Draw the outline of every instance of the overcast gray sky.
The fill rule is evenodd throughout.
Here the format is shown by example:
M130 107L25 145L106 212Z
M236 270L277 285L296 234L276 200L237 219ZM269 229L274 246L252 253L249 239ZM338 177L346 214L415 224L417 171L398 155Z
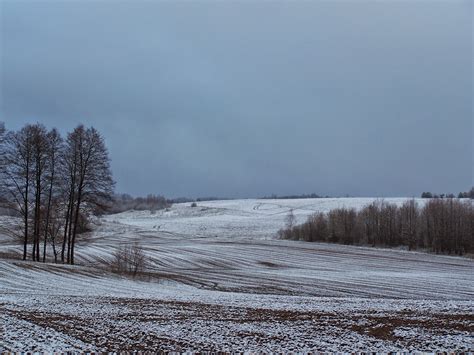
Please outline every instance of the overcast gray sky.
M315 192L326 195L383 196L414 196L422 191L455 192L468 189L473 183L473 103L472 38L473 7L471 1L238 1L1 1L1 117L9 129L16 129L28 122L40 122L65 132L80 122L98 128L106 138L118 191L134 194L159 193L169 196L217 196L244 197Z

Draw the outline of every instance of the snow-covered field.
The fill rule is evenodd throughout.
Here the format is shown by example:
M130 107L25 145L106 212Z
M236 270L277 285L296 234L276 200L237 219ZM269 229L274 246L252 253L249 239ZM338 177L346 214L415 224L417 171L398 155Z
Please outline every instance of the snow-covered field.
M77 245L77 259L80 266L47 265L0 258L0 318L2 323L0 351L131 350L288 351L331 351L474 350L474 261L470 259L405 251L277 240L276 233L284 224L287 213L292 210L300 224L312 213L342 206L360 208L374 199L239 200L200 202L194 209L189 204L176 204L171 209L155 212L129 212L105 217L98 221L91 237ZM105 265L118 245L137 241L141 244L150 260L147 274L142 280L133 280L110 273ZM21 250L14 240L2 234L0 238L0 255L10 255ZM3 226L12 221L4 216L0 221ZM403 203L404 199L387 199L388 202Z

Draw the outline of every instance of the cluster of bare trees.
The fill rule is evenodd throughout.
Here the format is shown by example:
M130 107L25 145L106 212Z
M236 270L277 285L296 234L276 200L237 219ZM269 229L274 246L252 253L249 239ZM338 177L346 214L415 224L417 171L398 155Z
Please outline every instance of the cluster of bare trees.
M474 187L472 187L469 191L465 192L461 192L458 194L458 198L467 198L474 199Z
M407 246L409 250L420 249L430 250L437 253L454 253L460 255L474 252L474 209L472 201L451 198L449 199L431 199L423 207L419 206L415 200L408 200L400 206L382 201L376 201L359 211L354 209L344 208L333 209L328 213L318 213L311 216L302 225L290 226L287 221L287 226L279 232L281 238L314 242L319 241L336 243L378 246Z
M145 197L133 197L127 194L118 194L113 196L112 200L107 210L108 213L118 213L131 210L141 211L146 210L150 210L152 213L158 210L166 208L171 207L172 203L163 196L150 194Z
M29 245L32 261L47 261L47 245L51 246L55 263L59 259L64 263L74 264L74 254L77 237L84 229L88 216L110 198L114 185L110 169L108 153L103 138L97 130L79 125L63 139L56 129L48 130L41 124L29 124L16 131L5 131L2 123L0 133L0 193L8 208L15 210L22 220L21 233L23 244L23 260L27 259Z
M450 193L444 193L438 194L427 191L421 193L421 198L454 198L455 196L454 194ZM472 187L469 191L465 192L461 192L456 196L459 198L467 198L474 199L474 187Z

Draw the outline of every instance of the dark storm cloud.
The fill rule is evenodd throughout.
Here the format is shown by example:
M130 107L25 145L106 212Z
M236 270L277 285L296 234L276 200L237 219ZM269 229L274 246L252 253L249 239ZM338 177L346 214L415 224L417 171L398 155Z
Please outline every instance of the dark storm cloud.
M269 194L316 192L324 194L383 195L412 195L424 190L451 191L465 190L473 183L472 108L472 6L470 1L432 2L365 2L253 2L67 1L39 2L2 0L1 5L1 50L2 118L12 130L28 122L39 121L66 131L79 122L97 127L105 135L110 151L118 190L139 194L151 192L175 196L181 195L258 196Z

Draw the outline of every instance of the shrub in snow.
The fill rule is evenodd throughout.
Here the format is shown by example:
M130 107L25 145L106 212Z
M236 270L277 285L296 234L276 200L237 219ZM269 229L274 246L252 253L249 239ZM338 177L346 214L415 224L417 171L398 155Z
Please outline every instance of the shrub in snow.
M136 242L135 244L122 246L113 254L113 259L111 263L112 269L114 272L130 274L135 276L139 273L143 272L146 264L146 256L144 252L142 247Z

